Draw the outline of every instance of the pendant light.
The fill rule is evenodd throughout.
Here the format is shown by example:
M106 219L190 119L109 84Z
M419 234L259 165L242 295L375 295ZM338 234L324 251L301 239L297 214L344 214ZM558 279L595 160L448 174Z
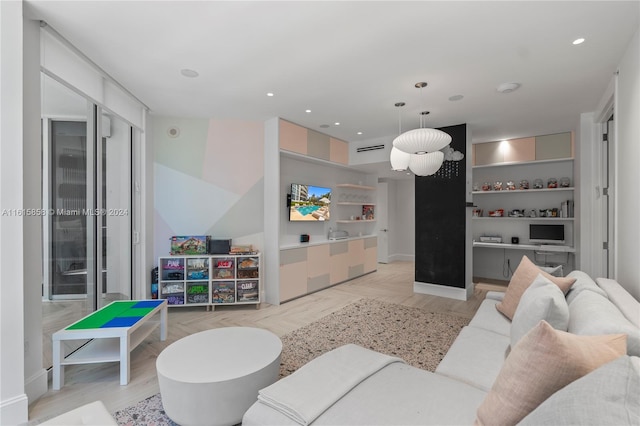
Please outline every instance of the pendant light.
M444 153L436 154L443 148L452 142L451 136L441 130L423 127L424 121L424 117L430 112L422 111L420 118L420 128L408 131L399 135L393 142L393 147L405 153L410 154L409 168L417 175L424 176L434 174L442 164L444 157ZM415 87L421 89L427 86L426 82L415 83ZM394 154L392 149L391 156L398 157L398 154Z
M397 171L406 171L409 166L409 163L411 155L407 153L400 150L394 146L391 150L390 155L390 161L392 170ZM402 134L401 125L401 117L400 108L406 104L403 102L399 102L395 104L398 109L399 134Z

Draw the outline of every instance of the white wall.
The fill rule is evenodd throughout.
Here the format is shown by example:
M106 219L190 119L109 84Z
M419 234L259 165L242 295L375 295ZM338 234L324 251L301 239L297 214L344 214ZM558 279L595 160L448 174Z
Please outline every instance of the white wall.
M413 261L415 258L415 179L405 179L401 180L388 180L389 189L388 193L389 209L389 261Z
M616 120L617 150L616 163L616 219L615 232L617 264L615 278L640 301L640 231L640 168L638 164L640 157L640 32L637 31L620 63L616 94L615 116Z
M0 424L16 424L28 421L28 403L25 391L25 370L24 293L23 250L25 246L23 239L23 216L4 215L0 216L0 345L2 352L0 359ZM20 178L23 174L23 153L22 146L23 136L23 23L21 2L4 2L0 3L0 209L21 209L23 205L23 182Z

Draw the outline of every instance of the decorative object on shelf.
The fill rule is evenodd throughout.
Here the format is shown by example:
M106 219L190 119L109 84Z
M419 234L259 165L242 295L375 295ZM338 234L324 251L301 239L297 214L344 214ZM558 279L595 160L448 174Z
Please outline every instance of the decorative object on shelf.
M533 184L533 188L536 189L543 189L544 187L542 179L538 178L534 180Z
M506 189L509 190L514 190L516 189L515 184L513 181L507 181L506 185Z
M482 217L483 213L483 210L481 209L473 209L472 213L473 217Z
M557 188L558 186L558 182L556 178L549 178L547 182L547 188Z
M519 189L522 190L528 190L529 188L529 181L527 180L521 180L519 184Z
M504 209L499 209L495 210L489 211L489 216L492 217L503 217L504 215Z
M363 220L374 220L374 206L372 205L363 205L362 208L362 214Z
M496 181L493 186L493 190L496 191L501 191L503 188L503 183L500 181Z
M560 180L560 187L562 188L566 188L570 187L570 178L568 177L562 177Z
M511 239L511 243L514 244L519 244L519 237L512 237Z
M482 191L491 191L492 189L492 184L489 182L484 182L482 186Z
M446 147L451 141L451 136L441 130L423 127L424 121L424 117L430 113L427 111L420 112L420 128L411 130L400 134L393 142L393 147L405 153L410 155L409 168L415 175L424 176L432 175L437 172L444 160L445 153L439 151ZM407 157L392 152L395 162ZM415 87L421 89L427 86L426 82L415 83ZM399 103L395 106L401 106L405 103Z

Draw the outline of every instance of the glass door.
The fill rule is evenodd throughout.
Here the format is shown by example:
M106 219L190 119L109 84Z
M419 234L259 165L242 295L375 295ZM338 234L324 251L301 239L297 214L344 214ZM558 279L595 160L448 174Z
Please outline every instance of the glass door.
M51 366L51 334L109 303L114 300L130 299L132 295L131 201L132 197L132 129L129 124L100 108L66 86L43 74L42 81L42 96L43 208L49 213L43 217L43 304L44 368Z

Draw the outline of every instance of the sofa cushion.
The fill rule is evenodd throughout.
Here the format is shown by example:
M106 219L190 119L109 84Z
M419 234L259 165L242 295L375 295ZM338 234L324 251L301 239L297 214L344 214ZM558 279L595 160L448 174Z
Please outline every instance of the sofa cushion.
M499 373L509 349L510 340L508 336L503 335L484 329L468 326L463 328L443 359L436 369L436 373L444 375L469 384L485 391L490 389Z
M471 321L470 320L469 326L480 328L498 333L506 336L510 336L511 326L511 321L496 310L496 304L500 301L492 299L483 300Z
M617 281L605 278L597 278L596 282L601 289L605 291L610 301L615 304L625 317L633 324L638 327L640 327L640 302L633 297L625 288L620 285Z
M566 297L568 304L571 304L574 298L584 290L591 291L601 295L606 298L607 296L606 294L596 283L589 275L582 271L575 270L566 275L568 277L577 279L566 295Z
M526 289L521 298L513 318L510 335L512 347L528 332L533 328L542 320L547 321L553 328L564 331L567 331L569 320L569 309L563 293L558 286L553 283L540 274L528 288Z
M554 277L541 270L529 260L527 256L523 256L521 261L513 275L507 288L504 298L500 303L496 305L496 308L510 319L512 319L520 299L524 292L539 274L541 274L555 284L566 294L569 289L575 281L575 278L563 277Z
M474 387L456 380L404 364L393 363L362 382L323 413L312 423L314 426L337 425L469 425L473 423L476 409L487 393ZM263 426L267 425L290 426L300 426L294 420L260 402L256 402L251 406L242 419L242 426Z
M634 357L622 356L564 387L546 400L518 424L528 426L536 426L545 424L562 425L640 425L640 358Z
M542 321L528 333L513 347L489 393L478 409L477 423L485 425L497 425L516 424L551 395L566 385L626 353L626 335L580 336L553 329L546 321Z
M588 291L583 291L577 296L569 306L570 315L568 331L580 335L591 335L621 333L628 335L627 348L629 355L640 356L640 329L632 324L610 300L594 292Z
M488 291L485 297L485 299L489 299L498 301L502 301L504 297L504 291Z

